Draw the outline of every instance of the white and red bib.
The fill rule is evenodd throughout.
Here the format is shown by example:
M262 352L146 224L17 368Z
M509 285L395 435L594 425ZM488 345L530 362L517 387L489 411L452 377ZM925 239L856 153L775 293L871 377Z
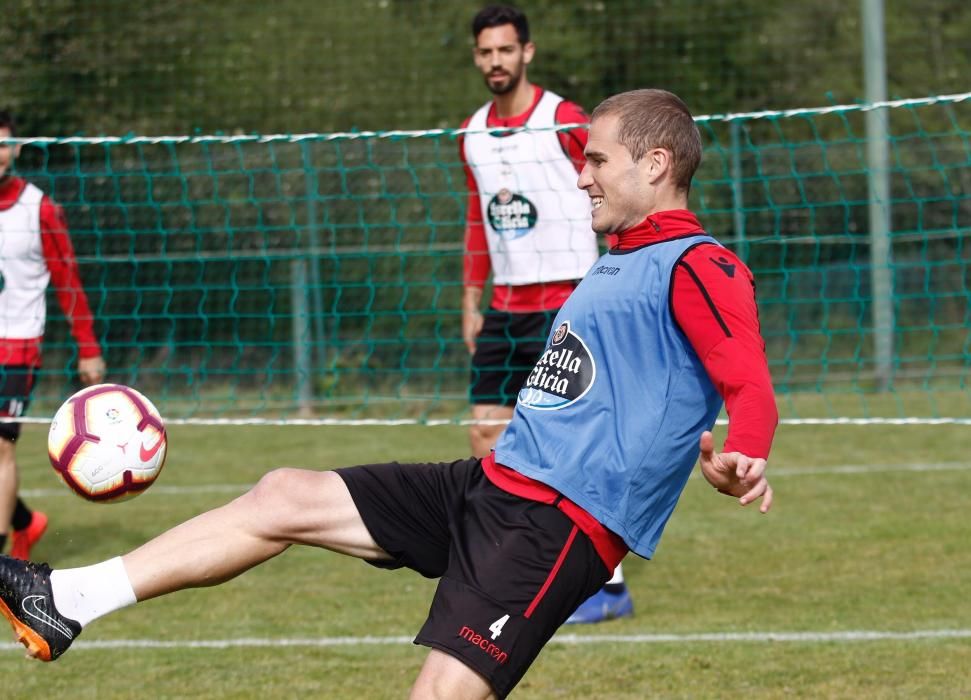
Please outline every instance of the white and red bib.
M495 285L520 285L582 278L599 255L596 238L591 226L591 210L588 196L576 187L577 172L563 148L554 129L556 108L563 98L546 90L526 123L526 131L510 133L468 133L464 140L464 158L476 179ZM491 101L481 107L470 119L468 128L474 130L486 129Z
M46 263L41 238L40 210L43 193L38 187L27 183L15 205L0 212L0 338L36 338L43 335L46 321L46 289L50 280L50 273Z

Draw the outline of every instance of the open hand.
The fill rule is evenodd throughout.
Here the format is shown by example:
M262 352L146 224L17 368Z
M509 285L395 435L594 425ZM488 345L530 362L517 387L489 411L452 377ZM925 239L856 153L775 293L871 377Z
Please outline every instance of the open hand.
M714 448L714 440L711 431L705 431L700 438L700 454L699 463L702 473L708 482L722 493L740 498L739 503L743 506L761 498L760 512L765 513L772 507L773 491L765 476L767 464L765 459L749 457L739 452L717 453Z
M484 317L481 312L476 309L467 309L463 311L462 322L462 330L463 340L467 348L470 355L474 354L476 346L476 340L482 329L484 322Z

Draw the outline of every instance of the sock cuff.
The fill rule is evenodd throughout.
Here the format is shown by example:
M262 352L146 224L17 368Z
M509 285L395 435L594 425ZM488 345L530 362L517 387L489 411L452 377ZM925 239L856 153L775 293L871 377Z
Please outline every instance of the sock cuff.
M105 572L112 577L112 580L116 582L119 601L125 606L134 604L137 600L121 556L117 556L104 562Z
M88 567L54 570L51 574L50 579L55 606L60 614L79 623L83 628L91 621L111 612L131 605L137 601L121 557L114 558Z

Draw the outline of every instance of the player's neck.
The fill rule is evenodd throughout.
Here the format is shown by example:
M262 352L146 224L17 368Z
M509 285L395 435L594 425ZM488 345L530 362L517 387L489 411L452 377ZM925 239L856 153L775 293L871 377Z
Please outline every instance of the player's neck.
M524 77L516 87L516 88L508 93L494 96L495 116L501 119L508 119L524 113L532 106L534 100L536 87Z
M680 210L684 210L688 209L688 196L687 192L673 188L667 189L658 191L654 205L648 213L648 216L667 211Z

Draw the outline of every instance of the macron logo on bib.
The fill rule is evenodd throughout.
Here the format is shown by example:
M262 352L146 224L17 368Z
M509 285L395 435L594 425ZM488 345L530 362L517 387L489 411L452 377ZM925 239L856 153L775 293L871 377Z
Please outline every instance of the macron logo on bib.
M537 362L518 395L518 403L525 408L540 410L552 410L566 407L574 403L587 393L594 383L596 372L595 362L582 338L571 330L569 321L565 321L558 326L549 345Z

